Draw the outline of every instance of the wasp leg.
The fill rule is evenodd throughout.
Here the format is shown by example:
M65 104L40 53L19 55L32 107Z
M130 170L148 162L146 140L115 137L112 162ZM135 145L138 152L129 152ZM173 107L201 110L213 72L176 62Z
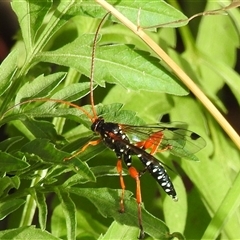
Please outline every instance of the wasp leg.
M75 157L86 150L89 145L94 146L100 143L101 139L97 139L99 140L91 141L90 141L85 145L78 151L69 157L64 158L64 161L68 161Z
M142 198L141 193L140 180L140 176L138 172L134 167L130 166L128 169L130 176L135 179L136 183L136 199L138 207L138 218L139 226L140 230L139 239L143 239L145 234L144 233L143 227L142 224L142 213L141 208Z

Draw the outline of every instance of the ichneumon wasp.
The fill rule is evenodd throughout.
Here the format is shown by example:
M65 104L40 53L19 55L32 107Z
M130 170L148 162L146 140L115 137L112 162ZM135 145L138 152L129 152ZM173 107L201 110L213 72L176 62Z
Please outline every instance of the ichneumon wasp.
M28 100L20 103L19 105L36 101L50 101L64 104L79 109L92 121L91 130L101 136L98 140L90 141L74 154L64 159L65 161L69 161L74 157L83 152L90 146L94 146L102 142L109 148L115 152L117 159L117 168L120 178L120 184L122 189L122 193L120 201L120 212L124 212L124 196L125 186L122 171L122 161L126 164L130 176L136 180L136 197L138 212L138 220L140 231L139 239L144 237L144 229L142 223L142 214L141 205L142 201L140 183L140 178L147 170L164 190L173 200L177 200L177 195L174 186L163 165L154 155L157 153L167 151L177 156L186 158L195 159L194 153L204 147L205 143L203 139L197 134L187 130L160 124L136 126L110 122L105 122L104 118L98 116L95 107L93 94L94 82L94 63L96 48L97 37L102 24L107 15L106 15L100 23L97 29L93 43L90 82L90 97L92 114L83 108L73 103L62 100L45 98ZM139 171L134 167L132 165L132 156L136 156L142 163L144 167L143 171Z

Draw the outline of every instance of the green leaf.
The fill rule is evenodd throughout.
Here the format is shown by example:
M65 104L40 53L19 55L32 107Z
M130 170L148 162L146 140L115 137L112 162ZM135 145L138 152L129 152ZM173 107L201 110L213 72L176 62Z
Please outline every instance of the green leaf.
M229 190L218 209L217 209L216 213L212 219L202 238L203 239L211 238L212 239L216 238L221 232L224 228L227 222L232 223L234 222L230 220L237 216L236 212L238 211L240 203L239 187L240 181L240 175L239 173L233 184L232 188L229 189ZM239 232L238 230L238 234L237 231L230 234L235 238L237 238ZM235 219L234 223L238 223Z
M49 143L49 141L45 139L36 139L32 141L23 146L21 150L30 154L33 154L39 156L41 160L47 163L56 164L58 164L68 166L79 174L83 180L85 177L85 181L95 181L93 174L90 170L86 163L82 162L77 158L76 157L70 160L72 161L64 161L65 158L70 157L69 153L58 150L52 143Z
M63 104L65 103L60 101L62 100L69 101L74 101L79 99L85 96L89 91L89 84L87 83L77 83L66 87L62 89L55 93L52 97L54 100L51 101L51 99L33 100L29 106L23 111L19 113L19 110L17 113L16 106L14 106L4 113L2 117L2 121L1 124L7 123L7 122L15 120L22 120L22 121L26 120L26 116L30 118L33 117L51 117L66 116L70 115L73 111L76 116L77 116L76 120L77 119L82 115L86 117L82 110L78 108L78 109L74 108L66 109L58 109L58 111L52 110L57 105ZM34 103L38 103L40 102L44 102L44 104L42 104L38 107L35 106ZM14 111L15 109L14 113L10 114L8 115L10 116L4 116L13 109ZM66 102L64 106L69 106ZM60 100L58 101L53 101L55 100ZM28 109L32 106L30 110Z
M141 91L137 92L133 91L126 91L121 85L117 85L112 88L104 98L103 103L104 104L119 102L119 99L121 99L121 103L123 103L123 109L130 109L135 112L136 112L138 117L144 119L144 123L155 123L159 122L160 116L169 112L169 110L173 108L173 101L169 98L167 94L155 93L156 92ZM137 124L135 123L131 123L129 120L128 124ZM159 99L161 99L161 104L159 104Z
M3 239L26 239L24 240L33 239L40 239L57 240L61 240L48 232L47 231L43 231L40 229L38 229L33 226L23 226L25 227L20 227L15 229L11 229L2 231L0 231L0 238Z
M131 21L137 24L138 18L141 26L147 27L171 22L186 19L186 16L182 13L168 4L164 1L150 1L152 2L135 1L123 0L119 2L115 0L110 0L109 3L113 5L124 15ZM76 15L76 13L80 14L84 14L88 16L93 16L98 18L102 18L106 12L97 4L91 1L85 1L81 4L77 3L74 9L73 7L69 13ZM180 23L176 22L176 23L170 25L171 27L184 25L187 23ZM112 17L111 17L112 21L119 21Z
M76 237L76 229L77 225L76 218L76 208L74 203L69 196L69 194L61 190L63 189L60 188L55 188L55 190L57 194L61 204L66 221L67 235L67 239L75 239Z
M77 217L78 226L77 227L77 239L85 238L96 239L102 233L106 231L106 227L97 219L93 218L93 216L90 211L87 210L85 211L78 208L76 212L75 213ZM66 220L63 213L62 205L61 204L56 207L55 207L53 211L53 215L51 219L51 226L52 234L54 234L54 236L59 236L62 240L63 236L66 238Z
M39 191L35 191L35 188L34 191L34 198L36 202L38 210L38 217L40 226L43 231L46 229L47 218L48 212L47 206L46 199L45 195L41 192Z
M138 91L140 90L144 90L156 92L163 92L178 95L186 95L187 91L181 85L176 78L171 73L166 71L165 68L159 65L159 60L142 51L136 50L130 45L112 45L108 46L103 46L98 48L95 59L95 77L94 79L98 84L103 85L104 81L111 83L120 84L126 88ZM81 36L74 41L57 50L50 52L39 53L35 58L36 61L50 62L74 68L87 76L90 76L91 56L92 49L91 44L94 35L89 34L89 35L86 34ZM101 70L105 68L105 72Z
M10 87L12 83L12 79L17 68L17 60L19 52L17 49L15 49L7 56L0 66L0 96L4 94L9 87Z
M24 145L21 150L28 153L37 155L38 156L44 161L49 163L53 163L57 164L66 165L66 162L62 161L65 160L63 159L69 156L69 153L64 152L57 149L54 144L50 143L48 139L36 139Z
M178 20L182 20L187 19L185 15L165 2L166 1L156 1L158 2L153 1L149 4L145 2L140 1L136 1L132 2L125 0L126 1L121 1L121 5L120 3L116 8L131 21L136 23L137 24L139 13L140 11L140 17L139 21L141 27L147 27L155 25L157 25L165 23L170 23ZM181 26L186 24L178 23L177 23L169 25L172 27ZM116 1L112 1L113 4Z
M10 190L13 188L18 189L20 185L20 180L18 176L10 177L6 176L2 178L0 178L0 197L5 196L8 192Z
M46 177L44 180L43 178L44 184L52 184L56 182L59 175L60 176L65 175L67 173L71 171L71 169L67 169L64 167L59 165L55 165L57 166L52 167L49 169L48 170L47 175L46 173Z
M59 103L64 104L64 102L58 102L54 101L54 99L67 101L72 102L70 101L75 101L85 96L89 93L89 83L75 83L60 90L54 94L52 96L53 101L49 100L44 100L45 103L41 106L40 107L35 109L35 111L30 111L31 113L36 112L41 112L44 110L49 112L51 109L57 105L59 105ZM74 109L81 113L82 114L84 113L79 109ZM66 106L70 106L66 103L65 104Z
M114 221L110 226L107 231L104 235L99 237L98 240L118 239L135 239L137 238L139 234L139 230L135 227L131 227L126 225L119 224L118 222Z
M138 227L138 223L137 204L133 198L129 199L130 192L126 191L124 197L125 203L125 213L121 214L118 212L121 193L121 190L118 191L105 188L100 189L76 188L72 188L74 187L68 189L69 192L88 198L98 209L103 216L112 217L121 224L125 224L131 226ZM167 226L161 221L149 213L143 208L142 209L143 226L146 233L157 239L170 239L169 230Z
M220 82L222 81L218 81L221 79L227 84L233 93L238 102L239 106L240 104L240 98L239 94L238 89L240 89L240 77L238 73L236 72L230 67L224 63L220 61L219 60L205 54L201 53L202 61L202 65L206 67L210 71L214 72L217 77L216 81ZM218 71L218 69L221 69L221 71Z
M15 211L17 209L26 202L24 201L26 200L20 199L11 199L11 201L0 202L0 220L4 219L7 216L11 213ZM1 233L0 235L1 237Z
M12 3L12 7L16 14L17 14L20 25L22 32L23 38L25 43L26 51L31 52L33 49L36 35L38 31L42 24L44 18L48 11L49 11L52 4L51 1L45 0L38 2L33 0L25 1L20 1L14 0Z
M239 37L236 32L235 27L230 18L225 15L218 15L214 17L214 21L211 21L207 18L202 18L201 20L197 38L196 42L198 49L199 49L206 54L211 55L209 56L214 56L215 60L222 62L226 65L233 67L235 61L235 50L238 45L239 47ZM206 7L206 10L215 9L219 8L219 4L217 2L213 2L209 1ZM221 44L215 44L220 38L221 40ZM228 30L228 34L226 34L226 29ZM208 42L208 44L204 43Z
M0 147L1 151L8 151L10 147L11 147L15 144L22 140L24 138L20 136L14 136L16 137L9 138L1 142L0 143Z
M198 190L196 188L192 188L190 192L188 192L188 206L187 217L186 221L181 224L186 224L184 233L186 237L186 239L201 239L202 236L208 225L211 220L211 218L207 210L204 205L203 201L199 194ZM197 218L196 220L196 216L201 216L201 219ZM192 225L193 221L195 226L193 229Z
M0 160L1 158L0 165L0 171L3 172L8 172L15 171L27 168L30 165L24 161L23 160L12 155L8 153L0 151Z
M64 187L68 187L78 184L83 184L90 181L88 180L90 179L86 179L86 177L85 177L80 174L76 174L72 176L67 179L62 185ZM92 179L90 180L95 182L96 180L94 174L92 174ZM90 172L89 168L88 171ZM83 171L83 169L80 170Z
M31 119L25 119L27 120L23 121L24 126L27 127L28 131L29 131L37 138L44 138L49 139L54 142L55 142L58 140L63 139L63 137L57 134L56 130L51 122L43 121L38 121Z
M41 75L32 81L26 83L22 86L18 92L15 100L15 104L17 104L26 98L39 98L44 97L50 94L64 79L66 75L66 73L60 72L59 73L55 73L47 76Z
M140 125L145 123L143 120L136 115L136 112L131 111L122 109L123 105L124 104L118 103L112 103L114 104L104 105L98 105L96 110L97 110L98 117L99 116L104 117L105 121L109 122L113 122L125 124L129 124Z
M67 23L67 22L72 16L72 15L68 13L71 9L75 7L76 2L75 0L71 0L69 1L60 1L56 8L54 10L52 15L51 13L51 17L52 18L48 19L48 23L42 32L36 44L37 49L36 54L40 48L41 51L43 48L49 41L53 36L63 25Z

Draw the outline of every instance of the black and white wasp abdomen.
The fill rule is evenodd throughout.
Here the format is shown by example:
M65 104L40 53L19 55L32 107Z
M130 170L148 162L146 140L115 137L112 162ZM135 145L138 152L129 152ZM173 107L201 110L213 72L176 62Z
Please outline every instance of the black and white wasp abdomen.
M174 201L178 200L176 192L173 184L169 176L161 162L152 155L141 149L133 145L131 145L131 151L138 157L145 167L143 173L147 170L163 189Z

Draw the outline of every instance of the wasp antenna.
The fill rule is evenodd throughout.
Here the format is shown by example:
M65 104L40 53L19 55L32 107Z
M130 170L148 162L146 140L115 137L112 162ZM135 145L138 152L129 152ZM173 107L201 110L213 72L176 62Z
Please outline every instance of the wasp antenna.
M90 114L83 108L79 106L68 101L66 101L58 99L41 98L34 98L36 99L32 99L21 102L15 105L10 108L2 115L1 119L3 119L6 114L14 108L18 106L20 106L28 103L35 102L52 102L59 103L73 107L78 109L84 113L85 114L86 114L89 119L92 119L92 115L91 117Z
M96 47L97 37L102 25L103 25L104 21L106 18L110 13L109 11L102 19L100 22L96 31L93 43L92 52L91 68L90 79L90 98L92 109L93 115L92 122L93 122L98 118L97 115L96 111L94 107L93 87L94 75L94 69L95 59Z

